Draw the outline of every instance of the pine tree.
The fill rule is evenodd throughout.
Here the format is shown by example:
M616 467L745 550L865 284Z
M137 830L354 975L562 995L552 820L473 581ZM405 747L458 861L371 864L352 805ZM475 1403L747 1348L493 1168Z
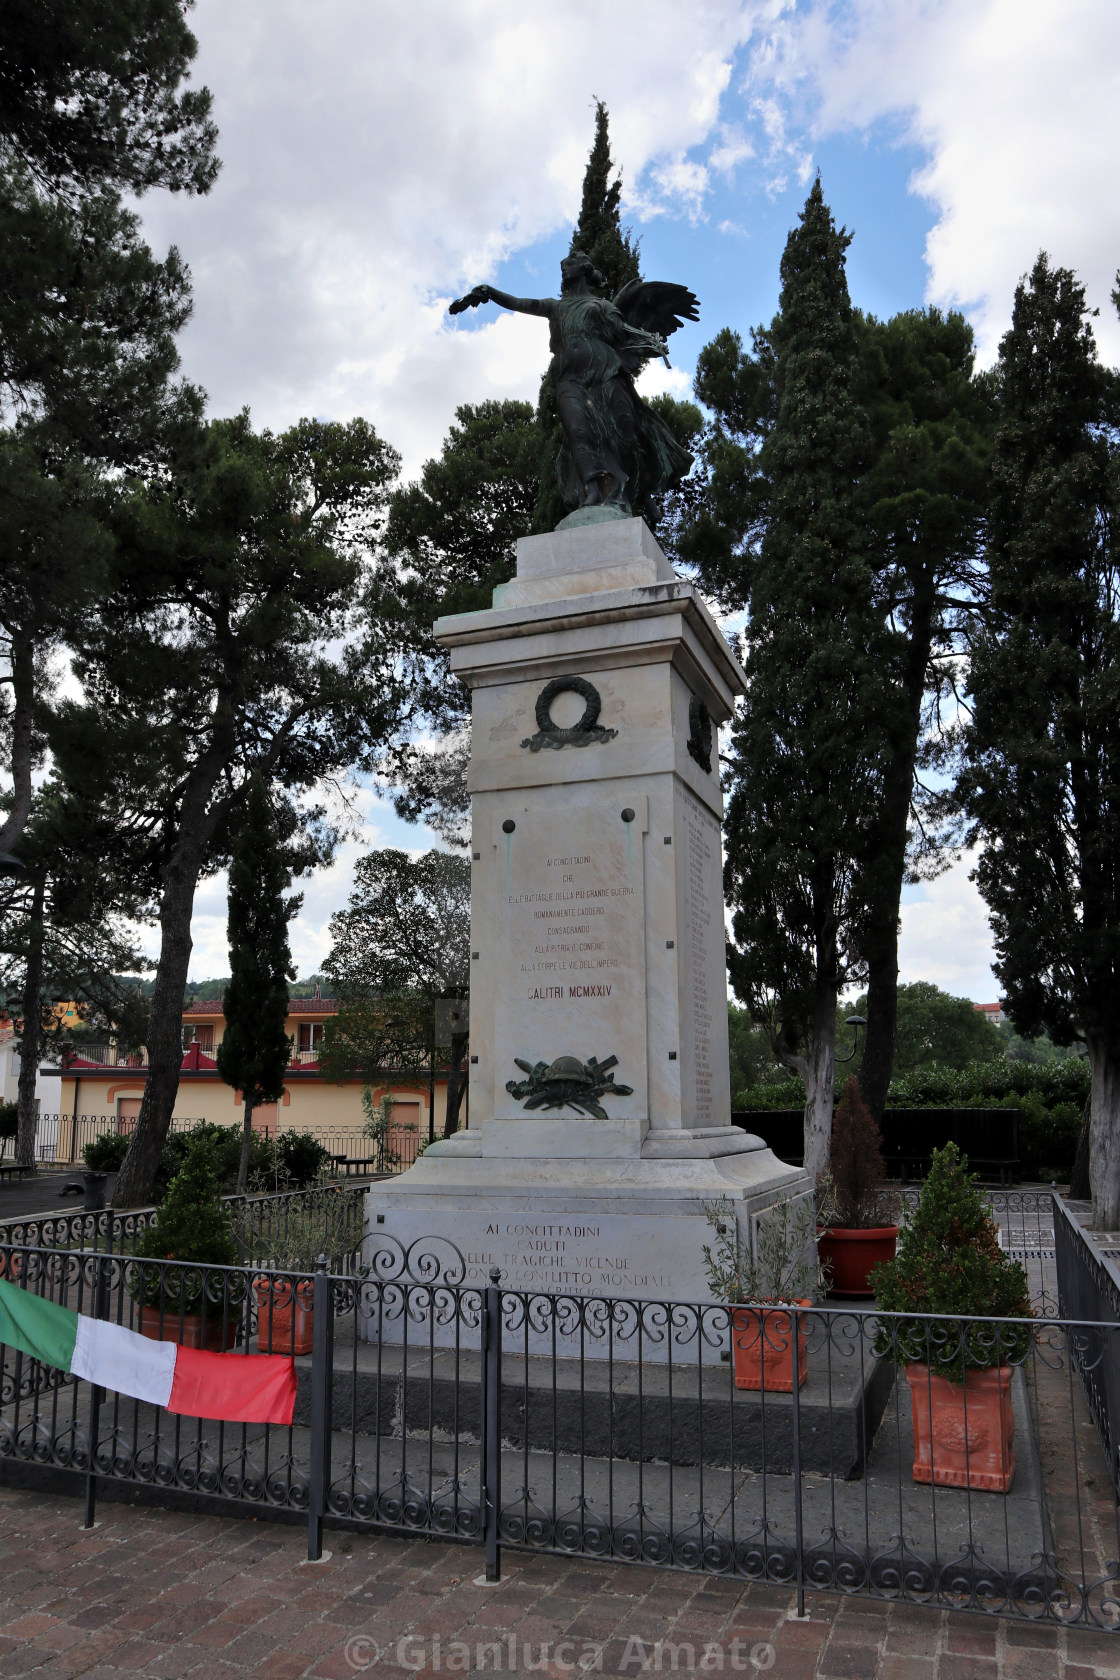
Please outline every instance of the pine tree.
M726 821L726 886L733 913L732 978L756 1018L770 1020L776 1049L806 1084L805 1164L816 1175L826 1164L832 1116L837 992L853 970L864 906L863 877L869 846L869 818L882 787L884 727L882 673L891 644L876 606L873 570L859 500L859 479L872 451L871 431L859 394L860 352L844 269L850 234L836 228L817 179L782 257L780 311L747 358L733 335L723 333L702 359L697 394L714 399L756 446L745 450L716 426L708 448L712 501L695 523L692 542L709 560L711 577L750 602L745 648L749 688L732 739L732 789Z
M1045 1030L1058 1045L1083 1037L1091 1066L1090 1177L1096 1223L1111 1230L1120 1224L1120 579L1115 534L1120 378L1099 364L1084 290L1069 270L1052 267L1044 252L1016 291L1011 328L1001 343L997 374L998 417L988 538L991 596L989 617L973 648L971 678L974 706L962 792L983 844L975 877L990 912L997 954L995 967L1014 1026L1028 1037Z
M604 102L596 100L595 136L584 175L580 214L569 245L569 255L581 250L590 257L606 283L604 295L613 296L628 282L640 276L638 243L620 224L621 175L613 174L615 167L610 151L609 116ZM552 531L569 511L561 498L556 466L563 440L551 375L546 371L541 383L537 412L539 435L539 493L531 525L535 533Z
M253 775L241 814L229 872L228 905L228 936L231 976L223 1000L225 1029L217 1050L217 1068L222 1079L242 1093L244 1114L242 1146L237 1185L238 1194L246 1190L254 1108L280 1100L292 1042L283 1031L289 1004L287 981L294 978L288 939L288 924L302 902L302 897L284 898L292 879L283 859L280 838L263 777Z
M232 820L252 771L267 775L280 809L302 791L357 763L369 771L386 741L398 735L404 699L397 651L388 636L358 636L357 611L368 581L372 544L399 461L366 423L304 421L281 434L254 433L246 415L182 434L168 466L124 487L113 516L116 549L105 607L83 620L72 643L83 694L60 701L51 719L50 743L63 787L66 818L112 854L160 924L160 948L146 1036L150 1064L140 1115L115 1191L117 1206L142 1205L151 1195L178 1088L182 1057L181 1016L191 950L190 923L198 880L228 862ZM307 863L324 861L334 836L321 819L302 825L299 842Z

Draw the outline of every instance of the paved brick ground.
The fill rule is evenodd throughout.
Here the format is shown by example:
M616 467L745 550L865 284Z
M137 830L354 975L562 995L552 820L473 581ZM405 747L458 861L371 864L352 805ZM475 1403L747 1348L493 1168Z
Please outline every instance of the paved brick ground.
M503 1583L477 1586L482 1554L462 1547L330 1533L330 1561L307 1566L303 1531L245 1519L210 1518L102 1503L99 1528L83 1535L79 1502L0 1488L0 1676L36 1675L41 1680L189 1677L193 1680L339 1680L419 1673L493 1672L555 1676L589 1673L764 1673L786 1680L1083 1680L1120 1674L1120 1638L864 1601L811 1596L809 1622L792 1622L788 1593L666 1571L506 1553Z

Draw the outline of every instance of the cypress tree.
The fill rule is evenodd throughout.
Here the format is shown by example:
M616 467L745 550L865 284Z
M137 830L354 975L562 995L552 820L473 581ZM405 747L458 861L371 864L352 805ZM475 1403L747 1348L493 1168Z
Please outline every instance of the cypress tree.
M992 427L989 379L973 377L973 331L961 315L931 309L904 312L885 322L856 318L864 361L864 399L871 422L873 457L861 484L880 609L893 626L880 706L886 749L882 797L873 814L865 876L866 910L859 949L867 969L866 1032L859 1084L874 1117L882 1119L893 1068L898 1009L898 939L901 890L907 873L936 873L949 834L941 820L939 803L918 785L923 764L936 759L942 743L933 725L945 691L944 668L959 652L971 609L981 592L980 534L987 496Z
M595 135L584 176L580 214L569 245L569 255L581 251L589 256L605 280L605 295L614 296L622 286L640 275L638 246L629 229L620 226L621 175L616 173L610 150L608 110L602 100L596 100ZM563 439L550 372L546 372L541 383L537 413L539 436L539 493L533 516L533 532L552 531L568 512L560 494L556 465Z
M881 675L891 642L875 605L873 572L859 501L859 479L872 450L869 422L858 395L860 353L844 267L850 235L835 225L817 179L782 257L780 311L747 358L733 335L723 334L702 360L697 394L716 398L755 441L755 449L735 448L716 425L708 453L714 496L692 535L727 588L745 588L750 614L744 642L749 690L732 737L731 795L726 822L726 887L733 914L732 977L756 1017L769 1019L777 1052L806 1084L805 1163L815 1175L825 1166L832 1118L837 993L853 969L863 915L870 818L883 782L883 699Z
M288 942L288 923L303 901L300 896L284 899L292 880L282 855L280 838L263 778L252 776L229 866L228 929L231 977L223 999L225 1030L217 1051L217 1069L224 1082L240 1090L244 1106L243 1135L237 1186L239 1194L246 1190L254 1108L281 1100L291 1043L284 1031L289 1002L287 980L295 978Z
M997 374L997 428L989 525L990 612L972 650L973 711L962 790L983 845L975 876L990 912L997 954L995 968L1014 1026L1027 1037L1045 1030L1058 1045L1084 1038L1092 1073L1089 1169L1096 1223L1110 1230L1120 1223L1120 621L1115 534L1120 379L1099 364L1083 288L1069 270L1052 267L1044 252L1016 291L1011 328L1001 343Z

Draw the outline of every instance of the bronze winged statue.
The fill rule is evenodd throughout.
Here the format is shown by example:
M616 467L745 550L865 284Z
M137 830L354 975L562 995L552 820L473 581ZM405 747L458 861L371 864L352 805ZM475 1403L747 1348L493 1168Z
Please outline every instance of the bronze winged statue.
M568 517L561 524L585 522L587 518L621 518L645 511L652 496L673 486L689 469L693 460L659 416L638 396L634 379L650 359L668 359L667 337L685 322L698 320L698 299L688 288L674 283L632 280L611 299L598 295L604 281L585 253L575 253L562 260L560 298L519 298L484 284L449 305L451 315L490 302L510 310L547 318L550 324L551 372L565 441L557 462L558 481L565 503L574 510L601 510L596 514Z

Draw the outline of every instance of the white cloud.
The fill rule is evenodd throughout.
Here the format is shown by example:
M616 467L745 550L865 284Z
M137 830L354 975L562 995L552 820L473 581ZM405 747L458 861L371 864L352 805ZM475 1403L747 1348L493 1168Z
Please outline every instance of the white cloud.
M1014 287L1043 247L1056 263L1076 269L1101 317L1096 330L1103 354L1120 361L1120 328L1109 297L1120 256L1116 230L1120 216L1120 147L1116 117L1120 85L1120 6L1109 0L866 0L855 0L841 12L815 7L781 23L754 75L781 88L789 105L805 114L807 93L819 102L812 120L817 135L865 129L884 119L901 122L904 136L928 152L928 162L915 175L911 187L932 201L939 217L927 240L928 301L966 309L976 328L982 357L991 360L1009 320Z
M700 214L708 172L686 154L716 131L735 52L785 0L723 0L685 12L677 0L445 0L320 1L313 7L296 0L199 0L191 21L201 46L195 76L213 89L224 169L209 197L199 202L153 195L141 207L156 244L175 239L192 267L197 308L183 339L185 369L207 387L215 413L250 404L259 423L277 426L306 413L343 417L362 412L404 453L409 470L437 446L456 403L495 394L534 397L548 351L540 322L502 320L465 332L444 314L451 296L493 273L497 262L573 221L592 130L594 96L606 99L629 199L661 212Z
M904 891L899 948L900 982L929 980L953 995L969 997L976 1002L993 1001L998 995L998 985L991 968L993 949L986 908L974 884L968 877L976 858L969 856L936 880Z

